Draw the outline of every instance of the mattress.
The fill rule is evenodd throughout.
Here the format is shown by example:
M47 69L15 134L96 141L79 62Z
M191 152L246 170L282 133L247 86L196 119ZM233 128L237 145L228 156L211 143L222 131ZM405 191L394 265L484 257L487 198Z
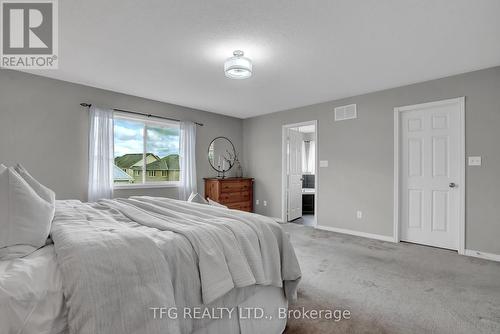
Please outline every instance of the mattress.
M14 259L0 262L0 334L21 333L53 334L68 333L67 314L64 302L61 273L57 264L53 245L48 245L23 258ZM239 289L234 289L210 306L215 307L224 307L249 310L259 309L268 314L276 315L278 308L287 308L287 302L282 289L271 286L253 286ZM286 319L280 319L276 316L272 319L246 319L242 316L222 319L212 319L200 320L194 334L229 333L240 333L244 334L261 333L280 333L285 329Z

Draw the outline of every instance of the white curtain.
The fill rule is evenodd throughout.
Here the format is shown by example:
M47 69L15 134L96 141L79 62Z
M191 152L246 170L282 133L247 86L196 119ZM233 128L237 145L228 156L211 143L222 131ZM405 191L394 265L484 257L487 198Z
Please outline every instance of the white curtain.
M183 200L187 200L191 192L197 192L196 160L195 150L196 142L196 124L192 122L182 121L180 124L180 176L179 199Z
M113 177L114 155L113 148L114 150L113 115L113 111L109 109L102 109L91 106L90 111L89 144L89 159L88 163L89 167L88 178L88 201L93 202L101 199L112 198L113 192Z
M309 141L303 141L302 150L302 169L304 174L314 174L315 172L315 142L316 141L313 140Z

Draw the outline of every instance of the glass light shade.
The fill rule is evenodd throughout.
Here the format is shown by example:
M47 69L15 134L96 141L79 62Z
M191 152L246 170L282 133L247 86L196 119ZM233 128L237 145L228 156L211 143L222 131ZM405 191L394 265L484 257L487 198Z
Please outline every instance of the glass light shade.
M251 60L245 57L241 56L235 56L227 59L224 65L224 69L226 77L233 79L245 79L251 77L252 73L252 65Z

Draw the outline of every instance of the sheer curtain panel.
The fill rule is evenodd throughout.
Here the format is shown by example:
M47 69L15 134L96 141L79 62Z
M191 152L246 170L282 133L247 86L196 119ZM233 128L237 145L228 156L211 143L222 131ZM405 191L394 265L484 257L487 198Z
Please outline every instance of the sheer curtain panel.
M114 155L113 111L110 109L102 109L92 106L89 111L90 115L89 138L89 159L88 163L89 167L88 178L88 201L93 202L102 199L107 199L112 198L113 192L113 175Z
M180 176L179 199L183 200L187 200L191 192L197 192L196 160L196 155L195 151L196 143L196 124L188 121L180 121Z

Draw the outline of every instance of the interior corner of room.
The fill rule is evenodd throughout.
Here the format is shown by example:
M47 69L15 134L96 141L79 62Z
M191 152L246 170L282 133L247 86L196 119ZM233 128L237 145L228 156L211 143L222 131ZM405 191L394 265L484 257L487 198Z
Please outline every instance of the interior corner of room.
M207 150L210 142L216 137L222 135L230 138L237 152L242 150L242 120L237 118L138 97L115 92L11 70L0 69L0 94L2 105L0 116L1 137L0 152L5 163L14 163L21 160L27 167L33 168L35 174L57 191L58 199L87 199L88 144L89 122L88 110L79 104L86 102L105 107L137 111L169 118L195 121L204 125L197 128L196 157L196 164L198 179L198 191L203 194L203 178L215 174L207 159ZM177 198L178 187L157 187L145 185L144 187L115 187L114 197L126 197L136 195L160 196ZM64 168L55 168L50 164L39 164L44 159L52 161L64 160ZM231 170L227 176L232 176L235 170ZM32 152L27 155L21 152Z
M203 194L203 178L215 174L206 158L208 143L214 138L222 135L230 138L240 155L245 175L254 178L255 184L253 206L255 212L284 221L288 221L286 209L288 205L285 171L289 163L283 150L286 146L285 129L300 130L300 126L315 125L315 149L303 139L298 147L305 156L296 160L301 162L303 171L297 174L296 192L303 201L296 207L305 212L314 213L314 220L299 218L297 222L303 222L324 229L390 241L399 240L395 226L394 187L394 108L454 98L464 96L465 155L468 159L483 158L480 166L470 162L465 168L465 187L463 254L493 256L500 253L496 237L500 232L497 218L500 213L495 201L499 196L500 185L496 173L500 165L498 145L494 145L499 117L497 89L500 84L500 66L477 71L324 103L243 119L221 115L29 74L4 69L0 70L0 81L2 100L0 151L6 162L22 161L56 190L59 198L86 198L87 144L88 120L80 105L82 97L97 104L115 106L177 118L194 119L206 125L198 129L197 153L198 191ZM177 187L142 189L117 189L114 196L147 195L177 197ZM341 121L335 121L335 108L355 104L358 118ZM55 170L51 164L38 164L41 159L52 161L63 159L65 168ZM311 158L313 152L315 173L311 172Z
M316 190L317 204L315 208L317 228L393 242L402 239L394 223L401 221L396 217L394 200L395 146L395 134L394 112L395 108L441 101L464 97L464 143L465 151L456 159L467 159L463 177L457 176L453 183L459 184L455 191L465 190L465 197L461 205L465 223L461 233L464 244L462 253L498 259L500 249L495 237L500 233L498 221L499 209L494 203L500 196L500 182L495 173L500 167L498 146L492 143L498 138L496 129L500 122L499 100L497 91L500 84L500 66L477 71L352 97L288 110L246 119L243 124L244 138L245 168L256 179L255 198L267 199L267 206L256 206L256 212L273 217L282 217L284 199L282 186L286 181L280 174L287 161L282 153L283 148L282 129L284 125L317 120L317 180L320 180ZM335 121L335 108L355 104L357 111L357 118L340 121ZM258 161L265 161L266 168L262 168ZM479 165L470 161L483 161ZM456 240L458 244L459 233L457 229Z
M230 1L36 0L0 0L0 291L0 334L136 333L159 334L319 334L354 333L387 334L499 334L500 325L500 0L431 0Z

